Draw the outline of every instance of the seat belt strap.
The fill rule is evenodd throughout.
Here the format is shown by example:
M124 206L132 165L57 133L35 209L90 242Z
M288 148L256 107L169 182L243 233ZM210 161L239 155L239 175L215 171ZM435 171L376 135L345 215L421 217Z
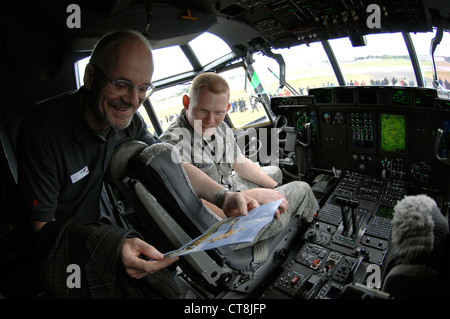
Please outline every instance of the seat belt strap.
M256 242L253 246L253 262L258 263L262 263L266 261L269 256L268 241L268 239L264 239L264 240Z

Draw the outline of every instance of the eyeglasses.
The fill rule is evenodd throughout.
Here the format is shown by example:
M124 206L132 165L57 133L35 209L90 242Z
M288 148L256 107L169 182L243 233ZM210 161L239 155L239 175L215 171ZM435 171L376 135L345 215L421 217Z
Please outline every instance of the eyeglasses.
M148 98L151 94L154 86L150 84L145 84L137 86L131 82L126 80L117 80L113 81L96 66L95 67L99 72L110 84L110 88L112 89L112 93L121 96L126 94L130 91L135 88L137 89L138 97L142 99Z

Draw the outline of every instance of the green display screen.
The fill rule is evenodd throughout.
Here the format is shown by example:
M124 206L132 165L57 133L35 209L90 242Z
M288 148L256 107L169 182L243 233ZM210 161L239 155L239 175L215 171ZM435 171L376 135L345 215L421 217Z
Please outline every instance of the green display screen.
M391 101L393 105L402 106L409 106L411 103L410 94L411 93L403 89L393 89L392 92L392 99Z
M393 207L384 206L380 206L378 210L376 215L382 217L386 218L391 219L393 218L394 212L395 212Z
M396 114L387 114L383 113L380 117L381 129L381 150L385 152L404 152L406 149L406 124L404 115Z

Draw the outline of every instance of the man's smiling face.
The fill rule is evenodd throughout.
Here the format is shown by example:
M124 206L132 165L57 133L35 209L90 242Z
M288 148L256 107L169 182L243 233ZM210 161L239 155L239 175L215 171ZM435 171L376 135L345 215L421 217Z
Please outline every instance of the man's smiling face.
M122 129L127 128L134 114L144 101L146 97L139 96L137 88L128 89L124 95L117 95L108 79L112 81L121 80L125 80L136 86L145 85L150 85L153 69L153 61L151 52L143 42L132 38L121 43L118 47L113 56L108 70L96 70L93 65L91 72L97 77L102 77L102 84L96 95L95 102L91 111L93 116L88 117L88 122L94 130L103 130L109 127L117 129ZM88 89L92 88L86 85Z

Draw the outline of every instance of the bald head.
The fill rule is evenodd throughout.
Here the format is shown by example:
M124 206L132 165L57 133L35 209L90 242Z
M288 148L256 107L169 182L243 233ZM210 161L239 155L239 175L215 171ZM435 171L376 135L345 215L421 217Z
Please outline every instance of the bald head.
M152 60L151 46L146 38L139 32L132 30L122 30L120 31L116 31L106 34L95 46L89 62L95 65L105 71L109 71L117 63L118 63L122 56L128 53L134 53L138 51L143 54L143 58L147 53L147 58ZM132 50L133 52L128 52Z

